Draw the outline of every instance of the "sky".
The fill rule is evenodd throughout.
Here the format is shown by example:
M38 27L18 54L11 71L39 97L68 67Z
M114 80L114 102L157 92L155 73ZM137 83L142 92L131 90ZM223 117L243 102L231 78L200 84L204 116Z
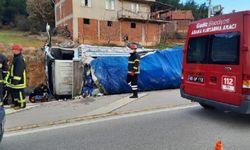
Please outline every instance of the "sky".
M224 14L232 12L234 10L239 11L246 10L250 10L250 0L211 0L212 2L212 6L220 4L221 4L223 8L224 6L223 12ZM208 5L208 1L206 0L193 0L196 2L200 4L206 2ZM180 1L185 3L188 0L182 0Z

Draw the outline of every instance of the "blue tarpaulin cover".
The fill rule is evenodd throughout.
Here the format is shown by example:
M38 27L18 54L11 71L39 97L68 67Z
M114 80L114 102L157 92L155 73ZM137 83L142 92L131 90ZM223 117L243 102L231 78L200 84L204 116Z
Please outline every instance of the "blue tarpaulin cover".
M169 49L156 51L149 53L141 57L140 66L140 74L138 80L138 86L140 91L153 90L167 89L172 88L179 88L181 79L182 55L182 48L178 47ZM98 81L104 89L107 94L113 94L120 93L131 92L131 88L126 81L127 75L128 57L99 57L91 62L92 71L93 71Z

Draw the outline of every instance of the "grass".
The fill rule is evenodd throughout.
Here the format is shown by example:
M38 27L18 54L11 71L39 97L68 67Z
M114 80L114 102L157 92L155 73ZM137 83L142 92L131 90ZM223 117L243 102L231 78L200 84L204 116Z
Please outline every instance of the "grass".
M27 36L28 34L24 32L22 32L11 30L0 30L0 43L1 43L8 47L10 45L14 43L17 43L23 45L25 47L40 47L42 46L44 42L40 40L33 38Z
M169 40L165 43L161 43L157 45L148 47L146 48L157 49L162 50L163 49L170 48L174 47L178 45L179 46L183 46L184 44L184 40L182 39L177 40L179 39L171 39Z

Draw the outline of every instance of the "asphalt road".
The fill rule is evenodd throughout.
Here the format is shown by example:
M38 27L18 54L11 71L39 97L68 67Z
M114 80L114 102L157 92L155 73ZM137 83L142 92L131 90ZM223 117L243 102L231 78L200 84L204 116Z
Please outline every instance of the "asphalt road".
M134 116L126 116L119 118L115 118L108 120L104 120L92 123L72 126L57 129L53 128L46 131L41 131L12 135L5 135L0 147L1 150L83 150L213 150L217 139L221 139L224 145L224 150L246 150L250 149L250 116L233 113L216 111L211 111L205 110L198 106L183 109L165 110L160 112L148 114L142 114Z

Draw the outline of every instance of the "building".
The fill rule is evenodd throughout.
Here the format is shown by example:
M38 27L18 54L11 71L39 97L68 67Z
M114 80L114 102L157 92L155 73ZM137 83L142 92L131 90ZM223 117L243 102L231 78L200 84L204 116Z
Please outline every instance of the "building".
M82 43L111 43L120 45L124 45L124 37L127 37L129 41L137 42L143 45L154 45L160 43L160 34L166 21L159 20L151 18L151 5L155 3L155 0L56 0L55 9L55 17L56 27L66 26L71 33L74 40L77 40Z
M169 11L165 13L162 13L161 16L162 19L172 21L175 25L175 30L178 32L187 32L189 24L194 20L193 14L191 10L176 10L174 11Z

